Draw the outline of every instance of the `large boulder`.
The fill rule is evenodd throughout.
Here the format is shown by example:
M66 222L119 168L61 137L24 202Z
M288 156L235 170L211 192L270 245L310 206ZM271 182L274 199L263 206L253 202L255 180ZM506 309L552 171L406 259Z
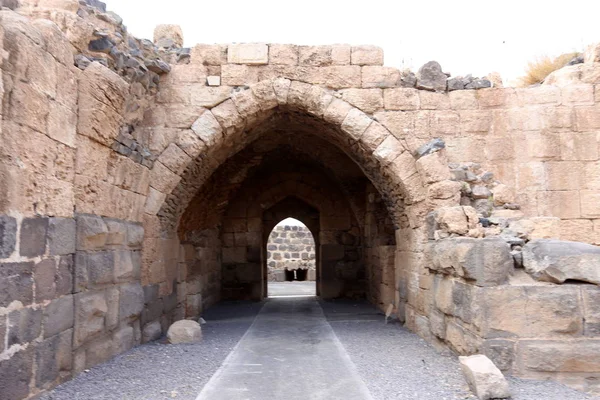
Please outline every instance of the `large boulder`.
M167 332L167 337L168 341L172 344L187 343L193 343L198 342L202 340L202 332L201 327L196 321L190 320L181 320L172 324L169 328Z
M498 237L493 237L481 239L460 237L431 242L427 248L427 254L429 261L427 267L437 272L460 277L473 282L476 286L495 286L505 283L513 269L514 265L509 246L504 240Z
M448 77L442 70L441 65L435 61L430 61L422 66L418 71L417 76L417 88L426 90L442 92L446 90Z
M487 356L483 355L474 355L469 357L463 356L459 357L462 371L471 390L480 400L497 399L510 398L510 392L508 383L501 372Z
M530 240L523 248L523 265L526 271L538 280L558 283L562 283L568 280L577 280L600 285L600 247L584 243L549 239Z

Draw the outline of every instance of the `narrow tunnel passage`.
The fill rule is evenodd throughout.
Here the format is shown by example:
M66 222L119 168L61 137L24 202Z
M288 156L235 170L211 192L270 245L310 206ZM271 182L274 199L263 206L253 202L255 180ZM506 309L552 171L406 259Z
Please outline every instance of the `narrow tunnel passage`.
M285 218L291 217L301 221L314 238L314 268L307 270L305 280L316 282L316 294L325 299L342 298L367 299L383 309L394 301L394 265L395 243L394 224L389 212L389 205L360 167L334 143L324 139L326 126L305 122L292 115L280 114L266 122L257 138L223 163L197 192L183 213L177 228L181 244L186 248L184 268L188 274L178 274L179 284L186 284L189 314L205 309L220 300L259 300L268 297L268 280L285 280L285 273L269 272L269 262L276 266L278 260L269 260L268 238L274 227ZM286 258L285 250L279 257ZM287 252L291 260L293 252Z

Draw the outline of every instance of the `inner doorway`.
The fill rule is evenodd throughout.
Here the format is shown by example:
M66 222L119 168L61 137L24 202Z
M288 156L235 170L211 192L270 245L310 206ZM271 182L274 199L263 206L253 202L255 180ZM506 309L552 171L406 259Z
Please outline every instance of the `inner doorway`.
M316 259L317 249L313 235L306 225L294 218L288 217L277 224L269 234L266 245L267 277L267 297L284 297L317 296L317 264Z

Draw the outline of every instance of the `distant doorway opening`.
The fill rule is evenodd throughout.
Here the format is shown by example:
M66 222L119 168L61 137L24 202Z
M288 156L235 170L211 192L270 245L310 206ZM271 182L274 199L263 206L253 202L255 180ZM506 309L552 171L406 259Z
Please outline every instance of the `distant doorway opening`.
M317 279L316 256L317 251L313 235L306 225L294 218L286 218L276 225L269 235L267 242L267 293L269 297L290 296L317 296L316 283Z

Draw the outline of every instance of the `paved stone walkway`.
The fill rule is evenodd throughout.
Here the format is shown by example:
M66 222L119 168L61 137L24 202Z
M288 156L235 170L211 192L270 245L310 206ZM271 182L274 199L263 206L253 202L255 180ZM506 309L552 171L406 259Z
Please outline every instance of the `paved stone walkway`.
M384 324L384 314L364 301L320 301L315 297L280 297L258 303L244 302L226 302L215 305L204 313L207 324L203 325L204 340L199 344L165 345L164 339L137 347L97 366L41 396L40 400L193 400L199 399L222 400L297 400L337 400L360 399L389 400L475 400L465 382L456 356L449 352L439 353L429 344L397 323ZM508 377L514 400L585 400L591 397L551 381L529 381Z
M268 297L291 296L316 296L316 282L312 281L294 281L290 282L268 282Z
M272 400L285 399L289 400L324 399L367 400L372 398L364 383L358 374L355 367L327 321L321 307L315 298L279 298L267 302L258 315L255 321L234 350L200 393L197 400Z

